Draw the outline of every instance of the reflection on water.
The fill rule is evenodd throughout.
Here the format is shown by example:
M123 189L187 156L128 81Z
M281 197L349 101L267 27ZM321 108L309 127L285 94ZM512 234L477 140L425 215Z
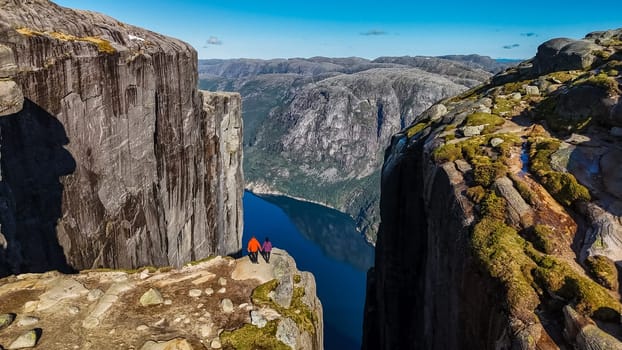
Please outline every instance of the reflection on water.
M345 214L313 203L304 202L281 196L260 196L264 199L280 207L292 221L302 235L320 247L327 256L350 265L365 273L374 263L374 248L365 241L355 227L351 218Z
M325 350L337 349L360 349L361 345L363 311L365 296L366 270L374 263L373 249L355 229L355 224L348 216L334 210L318 205L299 201L284 197L269 196L264 199L247 192L244 196L244 246L253 233L261 242L268 235L274 246L287 250L295 259L299 269L312 272L316 279L318 295L324 310L324 322Z

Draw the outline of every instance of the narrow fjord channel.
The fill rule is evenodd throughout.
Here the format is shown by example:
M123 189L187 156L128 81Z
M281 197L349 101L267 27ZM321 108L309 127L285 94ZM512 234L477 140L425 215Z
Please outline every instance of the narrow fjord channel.
M324 317L324 345L327 350L339 350L360 349L361 343L363 311L365 296L366 270L374 264L374 250L356 230L354 222L346 215L335 210L318 205L299 201L287 197L271 196L260 197L245 191L244 198L244 247L253 234L262 242L267 235L275 246L286 250L295 258L298 269L312 272L316 279L318 295L323 305Z

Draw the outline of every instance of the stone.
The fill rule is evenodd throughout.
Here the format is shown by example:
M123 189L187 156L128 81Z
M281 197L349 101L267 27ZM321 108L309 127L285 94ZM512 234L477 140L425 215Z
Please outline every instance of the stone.
M155 327L159 327L164 326L166 322L166 318L161 318L161 319L154 323L153 326Z
M140 325L136 327L136 331L143 332L141 331L146 331L150 328L146 325Z
M15 62L15 58L12 49L4 45L0 44L0 79L13 77L17 72L17 67Z
M510 94L510 98L514 101L521 101L522 97L521 93L517 92Z
M439 104L434 105L427 110L427 111L423 113L422 117L424 117L421 119L429 119L430 122L434 122L439 121L446 113L447 115L447 109L444 104L439 103Z
M97 288L96 289L90 290L88 294L87 295L87 300L91 302L95 301L102 297L104 294L104 293L101 289Z
M622 200L622 150L617 149L613 149L602 156L599 163L600 173L604 185L608 192L614 196L619 200Z
M15 319L16 315L11 313L6 313L8 314L0 314L0 330L6 328L10 325L12 324L12 323Z
M140 304L143 306L147 306L163 304L164 300L161 294L157 289L151 288L148 291L143 294L140 298Z
M21 327L27 327L32 326L38 323L39 322L39 318L38 317L30 316L23 316L18 320L17 325Z
M227 284L227 280L223 277L220 277L218 280L219 285L224 286L228 285Z
M497 147L503 143L504 143L504 140L501 138L492 138L490 141L490 145L493 147Z
M217 338L214 338L210 344L210 347L213 349L218 349L222 348L222 346L221 341Z
M17 338L9 345L8 349L16 349L33 348L37 344L38 338L38 330L31 330L24 333Z
M234 311L234 307L232 302L230 299L226 298L221 301L221 308L224 313L231 313Z
M150 274L148 269L144 269L144 270L140 272L139 277L142 281L143 280L148 278Z
M205 288L205 294L208 296L212 296L210 295L214 294L214 290L211 288L207 288L206 290Z
M217 293L222 294L226 293L226 288L222 287L224 288L220 288L217 292Z
M139 350L194 350L191 344L185 339L178 338L167 341L158 342L152 341L147 341Z
M502 177L495 180L494 184L494 188L498 195L502 197L506 200L507 204L506 210L509 221L514 225L520 225L523 227L527 227L531 225L533 220L533 210L529 204L527 204L520 194L514 187L512 180L506 177Z
M81 310L77 307L75 306L71 306L67 308L67 312L72 315L75 315L79 313L80 311Z
M272 300L279 305L285 308L289 308L290 307L293 295L293 290L294 286L292 274L288 274L280 278L277 286L274 291L274 296L273 294Z
M462 134L466 137L470 137L480 135L483 130L484 130L485 126L486 125L480 125L476 126L466 126L461 129L462 130Z
M259 328L263 328L267 324L267 320L264 318L263 314L258 311L251 311L250 315L251 317L251 323Z
M192 297L196 298L201 296L202 294L202 290L198 289L190 289L188 293L189 296Z
M172 303L173 303L171 299L165 299L164 301L164 305L172 305Z
M540 94L539 88L536 86L528 85L525 87L526 93L529 96L539 96Z
M298 327L294 321L290 318L285 318L279 322L277 327L276 338L288 346L292 349L296 349L297 341L300 335L300 331Z

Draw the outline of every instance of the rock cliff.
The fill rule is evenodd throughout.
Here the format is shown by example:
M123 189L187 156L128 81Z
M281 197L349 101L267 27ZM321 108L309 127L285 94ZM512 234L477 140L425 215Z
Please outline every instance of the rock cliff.
M242 194L241 103L239 94L209 93L197 90L197 58L195 50L186 43L117 21L101 14L64 8L47 1L0 0L0 116L1 143L0 222L0 275L28 271L69 270L100 267L175 266L213 254L229 254L239 251L242 231L241 200Z
M619 190L619 168L622 143L621 137L622 29L588 34L583 40L555 39L542 44L534 58L493 77L491 82L439 103L415 118L412 124L394 136L386 153L382 174L381 221L376 250L375 268L369 271L363 349L621 349L619 283L622 196Z
M466 56L449 59L430 57L386 57L371 61L359 58L323 58L276 60L205 60L198 63L202 88L217 89L232 89L240 92L244 98L245 140L245 173L248 188L257 193L277 193L327 205L348 214L356 220L359 230L366 233L369 241L374 242L379 218L377 211L379 195L379 181L383 150L391 135L410 123L414 117L440 99L454 95L487 80L491 75L475 57ZM469 59L473 67L464 64Z
M317 350L323 349L322 308L315 292L315 281L311 273L298 271L292 258L284 250L274 249L270 263L251 264L247 256L237 260L219 256L191 263L179 269L149 267L131 271L105 269L82 271L78 274L66 275L55 272L19 275L0 279L0 345L10 349L19 344L49 350L72 349L133 349L150 350L175 349L179 350L220 349L294 349Z

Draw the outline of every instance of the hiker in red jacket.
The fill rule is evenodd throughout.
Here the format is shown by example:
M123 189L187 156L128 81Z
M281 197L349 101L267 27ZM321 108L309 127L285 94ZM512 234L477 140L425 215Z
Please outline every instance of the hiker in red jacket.
M252 237L249 241L247 246L247 250L249 254L249 257L252 263L258 264L258 252L261 248L261 246L259 242L255 237L256 236L252 236Z
M267 263L269 263L271 250L272 250L272 245L268 237L266 237L262 247L262 255L264 259Z

